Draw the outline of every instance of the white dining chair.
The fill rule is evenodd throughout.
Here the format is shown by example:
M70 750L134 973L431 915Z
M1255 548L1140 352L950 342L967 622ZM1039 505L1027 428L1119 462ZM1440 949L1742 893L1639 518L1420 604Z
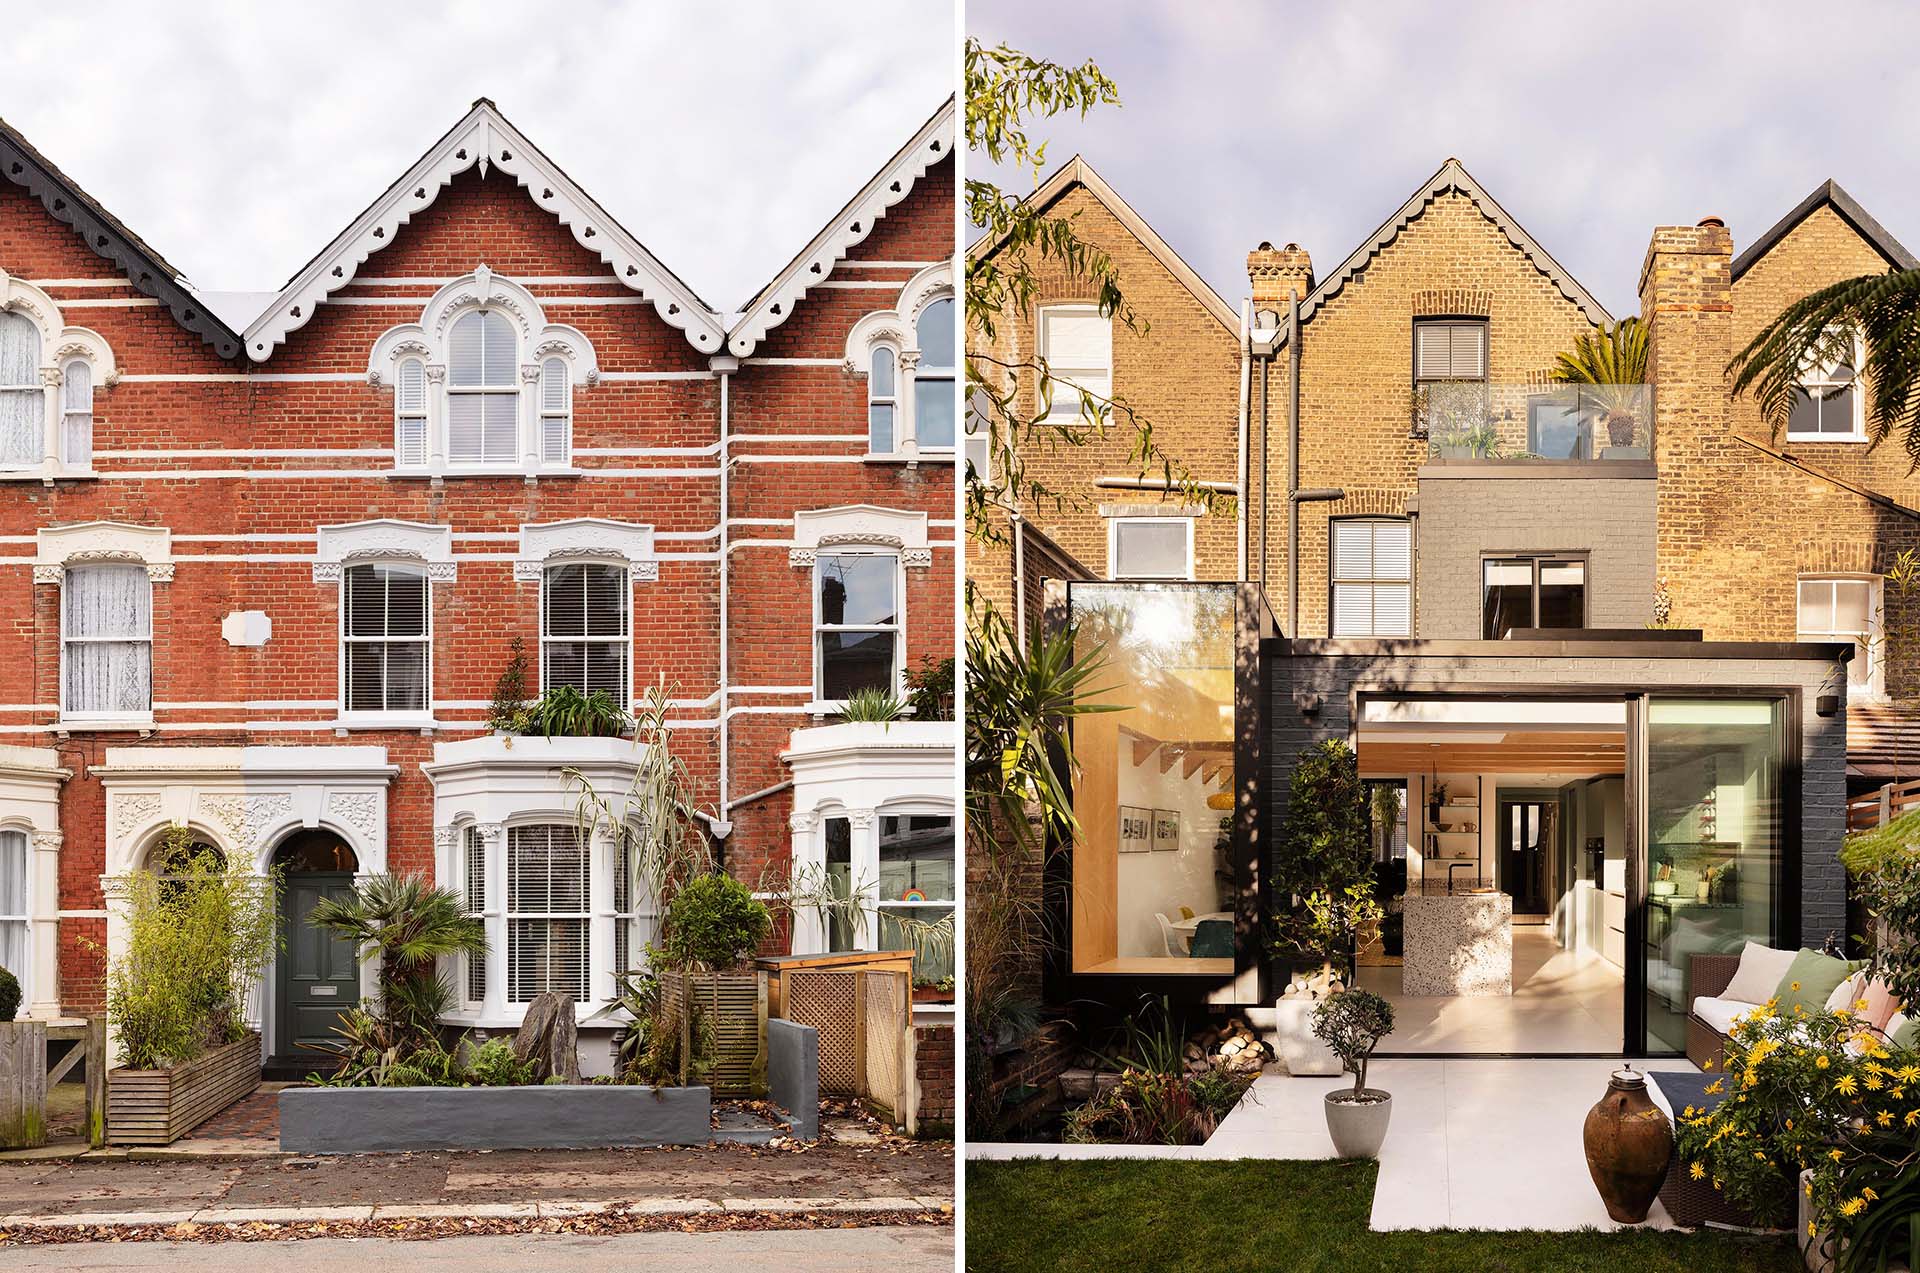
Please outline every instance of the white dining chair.
M1165 913L1155 912L1155 917L1159 925L1166 955L1173 958L1181 958L1185 956L1185 952L1173 927L1172 922Z

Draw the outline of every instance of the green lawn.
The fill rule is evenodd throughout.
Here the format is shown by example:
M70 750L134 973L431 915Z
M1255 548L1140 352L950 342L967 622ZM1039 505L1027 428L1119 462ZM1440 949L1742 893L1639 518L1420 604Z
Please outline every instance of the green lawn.
M1801 1267L1789 1243L1737 1239L1705 1233L1370 1232L1367 1228L1377 1169L1373 1162L1291 1161L1176 1162L1136 1161L968 1162L964 1214L967 1268L974 1273L1059 1270L1080 1273L1147 1273L1160 1270L1361 1273L1380 1269L1401 1273L1557 1273L1631 1273L1672 1270L1676 1273L1784 1273Z

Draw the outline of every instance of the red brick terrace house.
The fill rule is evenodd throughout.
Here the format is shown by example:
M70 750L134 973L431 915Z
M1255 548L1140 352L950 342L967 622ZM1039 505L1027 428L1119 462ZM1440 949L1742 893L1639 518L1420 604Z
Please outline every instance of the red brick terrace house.
M604 739L498 739L484 719L514 637L531 656L530 693L565 683L632 702L661 685L728 868L749 883L793 867L842 872L874 903L952 910L953 725L831 725L837 702L867 684L898 690L909 667L954 653L953 103L946 103L739 314L712 308L483 99L273 296L207 298L10 129L0 134L0 597L10 654L0 669L0 963L17 972L35 1017L102 1011L105 960L125 939L105 882L145 863L160 834L179 823L227 855L287 869L290 926L320 897L372 872L420 872L462 888L490 931L490 954L460 972L462 1028L510 1028L535 992L564 989L592 1013L653 931L651 899L628 896L612 839L581 843L558 766L579 766L608 794L625 789L633 751ZM267 1055L290 1060L364 989L349 954L292 942L255 999ZM922 1072L945 1070L917 1111L923 1121L951 1121L951 1009L924 1015ZM778 950L825 950L822 924L778 934ZM581 1052L589 1070L610 1065L605 1032L588 1031ZM887 934L884 914L849 940L869 947Z

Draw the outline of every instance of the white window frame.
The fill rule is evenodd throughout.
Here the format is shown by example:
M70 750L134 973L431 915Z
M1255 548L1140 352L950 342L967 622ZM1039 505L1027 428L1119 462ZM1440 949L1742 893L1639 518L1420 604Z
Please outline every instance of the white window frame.
M394 398L395 406L395 429L394 442L396 467L406 469L426 469L432 452L430 399L431 389L424 357L410 354L399 359L396 365ZM409 375L418 374L418 401L411 403L407 401ZM409 438L409 425L417 430L417 437Z
M1193 580L1195 576L1195 519L1191 516L1154 516L1122 515L1108 518L1107 547L1108 578L1114 580ZM1122 527L1130 525L1163 525L1177 521L1185 528L1184 573L1176 575L1123 575L1118 573L1119 543Z
M849 545L820 548L809 582L812 593L812 636L815 702L809 706L815 712L836 710L844 705L844 700L827 698L824 690L825 666L820 637L826 632L867 632L890 631L894 634L892 679L887 691L896 696L902 695L906 663L905 649L907 628L905 571L900 552L869 546ZM882 556L892 561L896 604L895 622L891 625L857 624L826 625L823 620L821 570L827 557Z
M871 920L862 928L871 934L868 949L880 949L882 916L889 911L947 910L954 915L956 930L959 922L958 897L920 901L891 900L879 894L883 821L887 818L937 817L946 819L950 828L950 872L954 880L950 892L958 893L961 867L960 828L953 809L925 807L913 802L884 804L876 809L872 848L872 873L875 895ZM958 964L955 951L948 951L957 971Z
M867 444L870 455L893 455L899 453L902 439L902 369L900 351L893 341L879 341L871 346L868 357ZM875 446L872 418L874 409L883 406L890 409L892 446L884 450ZM872 370L875 362L882 354L890 361L892 372L892 393L883 394L875 391Z
M1036 323L1036 354L1046 365L1049 378L1054 382L1072 385L1101 399L1112 400L1115 370L1111 333L1111 315L1102 315L1097 303L1073 302L1046 305L1039 308ZM1049 353L1051 342L1050 328L1053 322L1068 318L1089 318L1104 321L1109 325L1107 359L1104 367L1056 362ZM1076 394L1071 409L1056 410L1056 402L1051 400L1046 404L1045 422L1051 425L1070 426L1085 419Z
M144 728L153 725L153 715L155 659L153 576L150 569L143 570L144 563L123 559L108 559L68 564L61 582L60 615L59 709L61 727L66 728ZM147 627L148 667L147 708L143 711L77 711L68 703L66 677L69 644L103 643L114 644L138 643L140 638L78 638L70 636L67 629L68 607L73 574L97 567L121 568L143 572L147 577Z
M501 855L499 863L501 911L500 948L504 957L503 978L497 997L504 1008L523 1011L532 998L518 999L513 998L512 933L515 921L577 921L581 926L585 959L579 1003L597 1001L595 971L606 964L596 960L595 943L596 916L604 906L610 912L611 876L600 882L599 837L582 828L577 818L555 818L550 815L531 815L508 822L501 840ZM513 909L513 843L516 832L525 832L536 828L559 828L584 839L586 887L580 910L517 911ZM549 865L548 872L550 904L552 871ZM606 960L611 958L610 929Z
M51 481L55 479L89 479L97 476L91 462L91 445L87 463L70 463L66 458L64 431L66 409L64 381L68 369L77 362L86 364L91 375L90 432L98 423L99 393L116 385L119 374L110 345L93 329L67 325L58 305L41 289L0 269L0 311L21 314L39 331L38 383L8 387L40 392L43 412L43 442L40 455L18 465L0 466L0 481Z
M634 699L633 665L634 623L633 584L630 561L623 559L595 558L550 558L542 562L539 587L539 683L542 693L553 688L547 653L550 644L617 644L622 646L624 693L614 697L622 710L627 710ZM549 573L556 569L575 565L602 568L616 572L622 585L624 636L617 638L552 636L547 629L547 594Z
M433 724L434 676L433 578L427 565L418 560L362 557L344 563L340 571L337 626L338 638L338 689L340 708L339 722L343 727L376 728L421 728ZM347 648L351 642L366 644L420 643L424 649L423 677L424 699L421 709L353 710L349 708ZM347 630L351 571L367 567L383 568L417 576L423 586L425 630L423 637L351 637Z
M1796 638L1801 641L1826 642L1853 640L1864 649L1869 665L1867 678L1858 684L1848 677L1847 690L1849 698L1885 698L1884 660L1881 656L1884 639L1884 577L1873 574L1838 572L1802 573L1796 580ZM1839 583L1865 583L1868 587L1867 632L1842 631L1837 628L1837 589L1832 586ZM1829 625L1825 630L1799 627L1802 590L1809 584L1826 585Z
M1865 443L1869 441L1865 425L1865 408L1866 386L1859 372L1865 353L1863 340L1857 331L1852 338L1852 366L1856 371L1852 377L1844 379L1824 374L1827 369L1821 366L1808 366L1796 382L1796 388L1812 397L1821 397L1840 389L1851 388L1851 431L1846 433L1795 431L1792 427L1790 414L1785 436L1789 441L1851 443Z
M493 942L495 910L490 906L489 883L497 874L492 865L493 852L487 831L478 824L469 822L455 828L455 862L466 916L481 923L491 949ZM485 1008L492 985L488 954L463 954L457 974L456 986L463 1011L477 1012ZM475 880L473 868L476 852L480 865L479 879ZM477 977L481 994L472 994Z
M465 385L456 382L450 357L445 379L446 409L444 414L447 462L450 471L516 471L523 465L529 445L525 425L526 409L525 378L517 374L504 384L486 384L483 371L481 383ZM456 458L452 453L452 417L455 400L472 396L481 402L482 421L481 428L482 448L484 452L486 400L496 398L512 403L515 427L513 447L504 459ZM512 364L519 369L525 343L510 314L491 306L476 306L458 314L448 326L448 347L450 353L455 333L463 324L479 322L484 333L488 317L498 317L513 335L514 347ZM535 393L538 394L538 370L535 366Z
M923 445L919 440L914 408L917 370L925 352L918 345L918 322L928 306L943 299L956 305L956 345L963 329L951 264L942 263L924 268L903 286L893 309L866 314L849 329L844 358L847 371L870 382L873 353L884 348L893 352L895 375L893 447L885 452L872 447L871 406L889 399L868 394L861 424L869 461L928 462L954 462L959 452L963 418L956 399L954 443L941 446ZM958 394L962 354L956 348L952 380Z
M6 969L15 976L21 992L20 1016L25 1017L39 997L33 974L35 959L35 875L37 864L36 834L30 827L9 823L0 825L0 843L9 835L19 835L22 855L22 911L18 913L0 913L0 924L19 923L23 933L21 946L23 957L20 966Z
M411 463L399 444L401 412L396 400L395 476L441 478L522 473L530 477L572 473L577 436L577 391L597 383L600 373L592 343L577 328L549 322L541 303L523 286L483 267L446 284L427 302L419 321L390 328L376 340L370 353L367 376L373 387L392 387L397 397L401 366L409 360L420 360L426 387L426 456L423 462ZM501 314L515 333L517 377L512 385L455 386L450 383L451 332L460 320L475 312ZM515 406L515 449L507 459L453 463L450 458L450 401L455 395L513 395ZM550 364L557 358L566 370L565 411L548 409L545 396ZM565 419L565 454L549 459L544 440L548 421Z
M1328 633L1332 639L1385 637L1390 638L1411 638L1416 625L1414 581L1415 557L1411 518L1375 517L1334 518L1329 521L1328 540ZM1366 578L1342 576L1339 572L1338 534L1343 527L1386 524L1406 527L1408 538L1408 571L1405 578L1378 576L1377 551L1370 550L1371 574ZM1336 598L1341 584L1363 585L1376 590L1383 586L1405 586L1407 593L1408 632L1400 633L1380 633L1377 618L1365 633L1335 632Z
M537 431L541 467L564 467L571 462L574 413L572 387L565 359L556 354L548 354L541 359L538 383L538 420ZM551 445L550 430L558 426L560 443L556 454ZM551 400L557 387L558 405Z

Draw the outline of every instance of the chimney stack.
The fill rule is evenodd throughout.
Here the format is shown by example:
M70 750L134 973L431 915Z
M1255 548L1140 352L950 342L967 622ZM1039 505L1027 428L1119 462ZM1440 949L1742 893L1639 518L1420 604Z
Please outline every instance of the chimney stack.
M1268 309L1285 310L1289 293L1295 293L1303 299L1313 287L1313 268L1309 253L1295 242L1276 250L1270 242L1263 242L1247 257L1247 268L1255 310Z

